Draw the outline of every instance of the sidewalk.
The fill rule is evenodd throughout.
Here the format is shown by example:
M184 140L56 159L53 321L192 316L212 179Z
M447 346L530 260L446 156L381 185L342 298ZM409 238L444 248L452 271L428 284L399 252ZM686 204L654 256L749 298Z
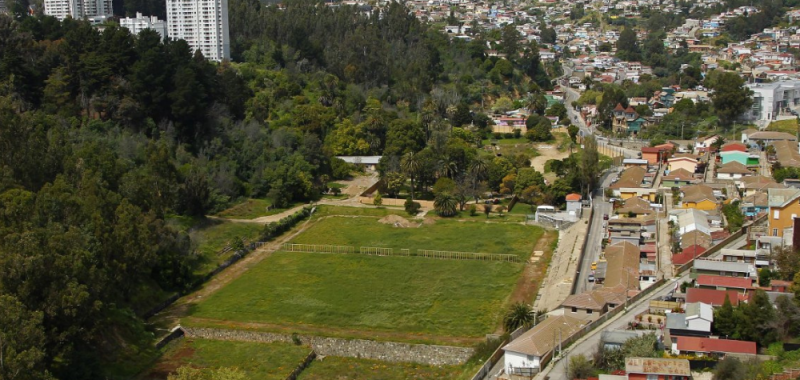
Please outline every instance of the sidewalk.
M587 234L588 224L587 224L589 212L584 210L582 218L578 222L563 230L559 230L559 242L547 271L547 275L539 289L539 293L533 306L535 310L546 310L551 311L557 309L566 298L571 294L572 286L577 270L577 266L581 252L582 246Z

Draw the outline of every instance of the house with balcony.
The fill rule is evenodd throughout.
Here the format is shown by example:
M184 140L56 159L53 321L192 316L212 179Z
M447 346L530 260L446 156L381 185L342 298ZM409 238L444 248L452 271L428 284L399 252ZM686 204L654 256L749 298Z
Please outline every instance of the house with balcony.
M800 213L800 189L792 188L785 189L768 189L768 205L769 207L768 220L769 227L768 232L769 236L778 237L783 237L786 232L793 229L794 224L794 220Z
M738 262L730 262L719 260L699 258L694 261L692 277L696 277L702 275L712 275L726 277L731 277L754 278L758 275L755 267L752 263Z

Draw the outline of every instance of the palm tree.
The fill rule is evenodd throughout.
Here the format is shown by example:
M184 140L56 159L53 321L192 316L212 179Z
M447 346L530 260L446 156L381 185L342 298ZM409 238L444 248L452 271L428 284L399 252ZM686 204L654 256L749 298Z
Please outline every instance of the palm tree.
M451 217L457 215L458 203L457 199L448 193L441 193L437 195L434 201L434 208L439 215L443 217Z
M419 170L420 166L419 161L413 152L407 152L403 157L401 161L401 168L404 174L409 175L411 182L411 199L414 200L415 177Z
M445 177L452 178L456 175L457 171L457 163L445 157L445 158L441 159L437 161L437 177Z
M479 182L487 176L489 164L487 160L483 157L479 157L472 161L469 167L469 172L472 180L473 194L476 189ZM477 193L475 196L477 202Z
M505 331L509 333L514 331L520 327L531 327L534 323L534 313L531 306L522 302L517 302L519 303L512 304L504 317L503 324Z

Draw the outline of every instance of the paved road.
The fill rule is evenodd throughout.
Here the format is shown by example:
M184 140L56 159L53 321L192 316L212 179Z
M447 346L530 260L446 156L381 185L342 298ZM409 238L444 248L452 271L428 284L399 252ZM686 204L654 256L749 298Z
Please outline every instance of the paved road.
M575 294L579 294L592 287L593 283L588 282L588 276L591 272L591 263L598 260L601 252L601 241L604 237L605 231L603 216L611 213L612 208L610 203L605 200L603 194L603 187L594 192L592 206L593 204L594 212L589 231L587 235L586 248L583 254L583 260L576 279ZM614 175L607 173L601 179L602 187L609 186Z
M560 360L555 360L541 373L535 379L544 379L546 375L553 380L567 380L566 364L571 356L578 355L584 355L590 359L598 346L601 336L602 331L615 330L625 330L628 323L632 320L633 316L642 312L649 308L649 301L655 298L664 296L674 290L676 282L674 280L668 282L664 285L649 295L629 306L627 311L619 314L591 332L569 347L565 349ZM688 273L679 279L677 283L688 280Z

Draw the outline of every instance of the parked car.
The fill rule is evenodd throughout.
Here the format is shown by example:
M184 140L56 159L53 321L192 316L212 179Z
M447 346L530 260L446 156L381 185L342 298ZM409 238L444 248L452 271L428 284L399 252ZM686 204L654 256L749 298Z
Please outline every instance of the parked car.
M593 274L590 274L588 277L588 281L590 282L594 282L595 280L595 278Z
M605 221L609 220L609 218L608 214L604 214L603 216L603 220Z
M597 268L597 262L592 262L591 264L591 268L592 270L596 270Z

